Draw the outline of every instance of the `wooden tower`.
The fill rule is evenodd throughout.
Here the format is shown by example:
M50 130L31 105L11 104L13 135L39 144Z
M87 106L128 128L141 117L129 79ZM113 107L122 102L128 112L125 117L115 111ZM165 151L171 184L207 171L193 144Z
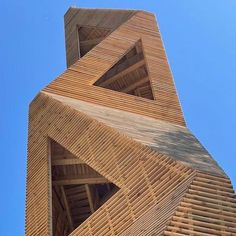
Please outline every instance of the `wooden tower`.
M236 199L230 180L224 172L186 126L161 38L154 15L143 11L82 9L70 8L65 16L66 51L68 69L40 92L30 104L29 120L26 219L26 236L67 236L100 236L117 235L121 236L188 235L206 236L213 235L236 235Z

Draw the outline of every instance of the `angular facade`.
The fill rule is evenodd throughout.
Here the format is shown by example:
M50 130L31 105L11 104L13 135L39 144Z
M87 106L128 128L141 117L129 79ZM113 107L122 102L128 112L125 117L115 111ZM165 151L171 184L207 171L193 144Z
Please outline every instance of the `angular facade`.
M236 198L229 178L186 126L161 38L154 14L142 11L84 9L70 8L65 16L66 56L68 69L40 92L30 104L29 123L27 177L26 224L26 235L75 236L142 235L197 235L201 236L216 235L236 235Z

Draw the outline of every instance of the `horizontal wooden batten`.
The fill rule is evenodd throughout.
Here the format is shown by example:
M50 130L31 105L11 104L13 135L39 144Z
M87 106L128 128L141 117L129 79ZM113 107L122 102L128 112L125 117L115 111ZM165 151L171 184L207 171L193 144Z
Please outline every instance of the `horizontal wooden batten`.
M149 79L150 78L147 77L143 78L135 83L130 85L130 86L120 91L126 93L127 93L133 90L137 87L149 81Z
M83 178L85 177L81 178L75 179L70 178L72 179L68 179L56 180L51 183L55 186L56 185L73 185L90 184L99 184L108 183L110 182L106 179L102 177L93 177Z
M115 81L119 78L120 78L125 75L131 72L144 65L145 65L145 61L143 60L140 61L131 66L119 73L105 81L100 84L101 87L103 87L110 84L111 83Z
M52 166L69 165L84 164L85 164L84 162L78 159L74 159L74 158L72 159L65 159L53 160L52 162Z
M79 42L81 46L87 46L93 44L91 45L96 44L102 41L104 38L102 37L103 38L99 38L87 40L81 41Z

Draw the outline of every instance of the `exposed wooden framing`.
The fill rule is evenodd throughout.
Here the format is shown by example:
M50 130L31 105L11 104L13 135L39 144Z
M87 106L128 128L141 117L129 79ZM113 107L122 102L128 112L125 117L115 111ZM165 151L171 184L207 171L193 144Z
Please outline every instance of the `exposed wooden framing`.
M106 184L108 191L112 190L111 189L110 184Z
M91 45L97 44L103 40L105 38L103 37L99 38L98 38L82 41L80 41L80 45L81 47Z
M109 74L108 77L111 77L115 75L116 73L125 69L130 65L132 65L144 59L143 53L141 52L139 53L135 55L134 55L118 65L116 66L118 67L112 67L105 75ZM95 84L100 84L100 80L97 80Z
M106 86L121 78L127 74L131 72L144 65L145 65L145 61L143 60L140 61L136 63L124 70L112 77L111 77L103 82L101 83L100 84L101 88L102 87Z
M138 81L133 84L132 84L124 89L122 90L121 91L121 92L128 93L133 90L139 86L140 86L149 81L149 78L147 77L143 78L142 79Z
M52 204L52 194L53 190L52 185L52 169L53 168L49 168L49 186L52 186L49 189L49 210L50 208L49 213L49 226L50 224L49 231L50 235L54 234L53 233L53 223L52 219L53 221L52 214L53 216L52 207L53 209ZM52 159L51 154L52 154L51 145L50 139L47 139L47 147L48 151L47 149L48 159L48 165L51 167L51 163Z
M148 93L149 94L150 87L148 86L142 86L144 87L140 87L136 88L134 94L135 92L135 95L142 97L144 93L145 94Z
M90 186L87 184L85 184L86 191L88 198L90 209L92 214L95 210L94 209L94 204L93 206L94 203L92 195L90 190Z
M74 229L73 222L71 215L70 210L67 199L64 189L63 185L62 187L61 185L60 189L62 193L62 197L66 212L69 223L69 225L72 231Z
M76 37L76 41L75 41L77 48L77 52L74 52L78 55L76 55L79 59L81 56L80 47L79 32L80 27L77 25L76 26L76 34L75 32Z
M109 181L103 177L88 177L86 178L82 177L84 178L71 179L55 180L51 183L56 186L57 185L72 185L89 184L98 184L109 183Z
M135 45L136 51L138 54L142 52L142 49L141 51L140 45L136 45L136 47Z
M82 160L75 158L71 159L73 158L69 159L66 159L52 160L52 166L69 165L84 164L85 164Z
M94 209L97 209L99 204L99 198L97 188L95 188L94 195L94 202L93 203Z

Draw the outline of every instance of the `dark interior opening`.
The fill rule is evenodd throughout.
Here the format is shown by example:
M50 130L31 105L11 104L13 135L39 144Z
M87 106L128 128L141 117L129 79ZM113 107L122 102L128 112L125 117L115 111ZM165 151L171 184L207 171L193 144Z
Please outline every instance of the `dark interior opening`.
M53 235L56 236L64 236L68 235L100 207L112 196L120 189L82 161L56 142L51 139L51 164L52 186L52 213Z
M111 31L111 30L106 28L94 27L78 26L78 30L79 48L79 57L82 57L88 52L105 38Z
M98 80L93 85L97 86L116 91L144 98L153 100L154 99L146 65L141 40L140 40L111 68Z

